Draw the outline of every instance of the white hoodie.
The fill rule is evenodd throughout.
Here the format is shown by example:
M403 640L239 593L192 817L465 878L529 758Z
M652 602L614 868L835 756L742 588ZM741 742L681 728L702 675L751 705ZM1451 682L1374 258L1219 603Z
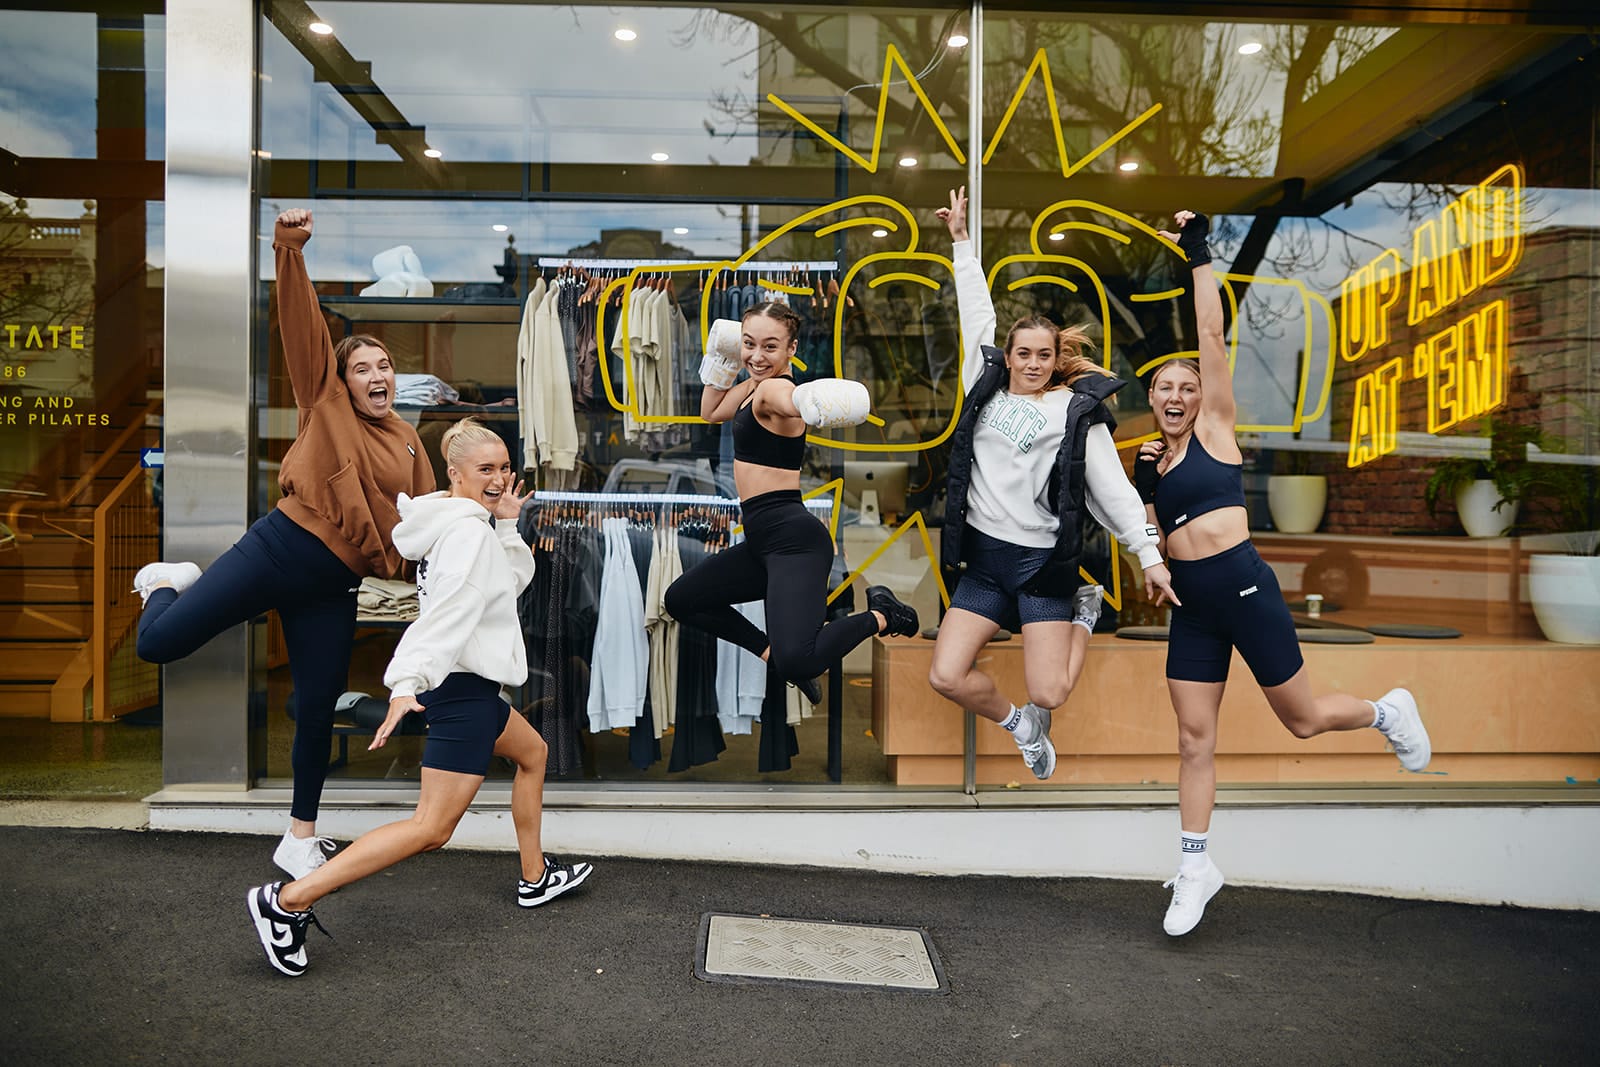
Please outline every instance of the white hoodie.
M397 503L401 521L393 530L394 547L406 558L418 562L419 618L407 628L384 675L384 682L393 697L410 696L436 688L452 672L469 672L507 686L521 685L528 678L524 642L517 611L517 598L533 579L534 562L530 547L520 538L513 520L499 520L491 528L489 512L476 501L437 492L414 499L400 493Z

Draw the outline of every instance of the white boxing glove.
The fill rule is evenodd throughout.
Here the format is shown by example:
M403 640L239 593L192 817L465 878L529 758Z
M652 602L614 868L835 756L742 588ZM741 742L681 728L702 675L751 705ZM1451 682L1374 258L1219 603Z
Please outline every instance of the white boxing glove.
M708 333L706 351L700 367L700 377L702 382L709 387L724 391L732 387L743 369L742 354L742 326L738 321L727 319L717 319L712 325Z
M803 420L808 426L823 428L854 426L866 421L871 409L870 397L865 386L853 380L835 378L814 380L797 386L793 393L793 401Z

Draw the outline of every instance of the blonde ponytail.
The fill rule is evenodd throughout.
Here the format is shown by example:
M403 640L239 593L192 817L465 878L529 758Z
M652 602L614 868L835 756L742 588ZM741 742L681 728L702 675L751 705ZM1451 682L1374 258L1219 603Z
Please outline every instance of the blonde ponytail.
M449 428L442 436L440 447L448 465L455 466L470 449L484 444L495 443L504 445L503 440L475 418L469 416L460 420Z

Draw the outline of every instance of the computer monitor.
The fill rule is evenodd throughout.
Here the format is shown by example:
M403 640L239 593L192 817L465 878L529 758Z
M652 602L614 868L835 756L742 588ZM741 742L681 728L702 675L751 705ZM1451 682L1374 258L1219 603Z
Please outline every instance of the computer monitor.
M863 524L876 524L884 514L899 516L906 511L906 495L911 467L901 461L845 461L843 474L845 502L861 511ZM868 492L876 494L876 509L870 509L863 505L863 495Z

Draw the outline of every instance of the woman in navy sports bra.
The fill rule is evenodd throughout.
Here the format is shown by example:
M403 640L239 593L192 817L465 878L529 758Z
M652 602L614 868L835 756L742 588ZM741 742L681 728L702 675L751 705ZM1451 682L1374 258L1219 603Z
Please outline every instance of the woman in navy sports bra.
M867 638L884 631L911 637L920 629L916 612L882 586L867 589L868 611L825 624L827 584L835 549L827 530L801 503L800 476L807 424L829 426L862 421L866 414L864 388L853 382L827 378L797 386L786 370L796 350L800 319L786 304L769 301L745 311L740 324L739 361L718 352L715 342L702 365L702 417L712 423L733 422L735 484L741 500L745 540L700 562L670 585L663 601L672 617L761 656L780 677L795 684L814 705L821 700L815 677ZM767 632L763 632L732 605L764 600ZM740 369L750 373L747 382L735 384Z
M1206 216L1184 211L1174 216L1180 231L1161 234L1179 246L1193 272L1199 360L1175 359L1164 363L1152 377L1149 396L1160 438L1142 445L1134 465L1134 481L1162 533L1174 591L1166 674L1179 728L1180 865L1163 928L1172 936L1187 934L1201 919L1206 903L1223 885L1223 876L1207 854L1207 835L1215 798L1215 746L1220 707L1233 649L1238 650L1280 721L1297 737L1306 738L1330 731L1375 727L1384 733L1404 768L1416 772L1426 767L1432 751L1414 699L1406 689L1396 688L1374 702L1343 693L1314 695L1299 648L1293 622L1274 574L1251 544L1242 485L1242 456L1235 437L1235 401L1226 353L1223 310L1206 243L1209 226Z

